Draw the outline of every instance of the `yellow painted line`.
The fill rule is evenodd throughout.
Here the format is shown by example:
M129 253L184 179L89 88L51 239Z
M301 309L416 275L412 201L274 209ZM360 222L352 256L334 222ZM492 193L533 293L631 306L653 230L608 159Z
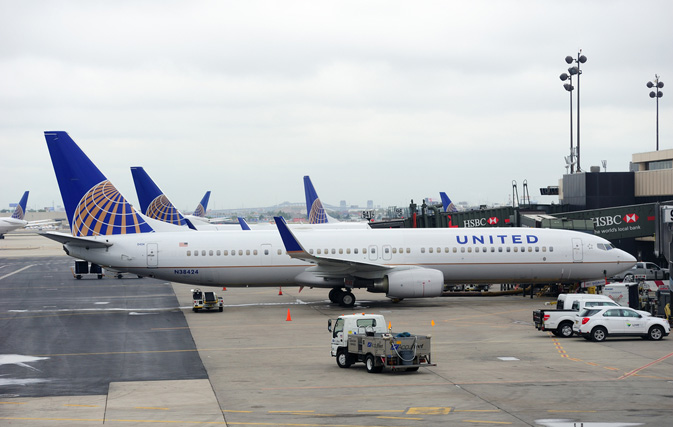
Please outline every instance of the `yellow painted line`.
M170 410L170 408L160 407L134 407L134 409L138 409L155 410Z
M581 362L584 360L577 358L568 358L573 361Z
M485 413L489 412L494 413L498 413L502 411L498 410L460 410L456 409L452 412L481 412Z
M509 425L513 423L511 422L505 422L495 421L475 420L463 420L463 422L474 423L494 424L502 424Z
M619 369L620 368L609 367L605 367L605 366L602 368L609 370L618 371Z
M422 418L404 417L383 416L382 416L379 416L375 418L382 419L387 419L406 420L416 420L421 421L424 419Z
M372 413L385 412L402 413L406 411L404 410L359 410L356 412L363 413Z
M451 407L410 407L407 411L407 415L445 415L450 413L452 409Z
M591 362L584 362L587 364L593 366L601 366L597 363Z
M62 406L73 407L99 407L99 405L87 405L69 404L65 404Z

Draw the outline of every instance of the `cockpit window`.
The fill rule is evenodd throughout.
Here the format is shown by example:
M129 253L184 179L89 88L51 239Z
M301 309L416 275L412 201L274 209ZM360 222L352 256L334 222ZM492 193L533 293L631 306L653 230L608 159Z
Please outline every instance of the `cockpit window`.
M607 251L614 249L615 249L615 246L611 244L607 244L599 243L597 245L598 249L604 250Z

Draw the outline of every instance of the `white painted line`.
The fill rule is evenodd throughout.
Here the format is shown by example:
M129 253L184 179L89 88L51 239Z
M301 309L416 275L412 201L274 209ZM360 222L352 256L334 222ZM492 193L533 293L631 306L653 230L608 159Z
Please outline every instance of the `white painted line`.
M27 266L22 268L11 273L9 273L3 276L0 276L0 280L4 279L20 272L29 268L33 267L35 265L29 265Z

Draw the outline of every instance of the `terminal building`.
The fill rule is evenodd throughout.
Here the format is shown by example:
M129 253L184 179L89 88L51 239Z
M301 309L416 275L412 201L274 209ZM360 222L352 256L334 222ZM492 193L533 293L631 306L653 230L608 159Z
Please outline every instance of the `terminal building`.
M629 172L601 172L600 167L592 167L588 170L564 175L557 186L540 189L543 195L559 195L559 204L539 205L527 203L525 187L523 202L519 202L515 196L513 206L454 212L442 212L441 206L423 203L419 206L411 202L408 218L372 224L376 227L479 227L525 226L573 229L600 235L643 261L650 261L666 267L669 258L670 230L663 230L660 213L662 205L673 205L673 149L633 154Z

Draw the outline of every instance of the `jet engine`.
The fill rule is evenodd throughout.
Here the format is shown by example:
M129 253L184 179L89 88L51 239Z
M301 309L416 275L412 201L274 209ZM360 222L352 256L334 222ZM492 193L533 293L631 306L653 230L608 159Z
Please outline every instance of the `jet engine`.
M392 298L409 298L432 297L438 296L442 293L444 280L443 273L439 270L420 268L413 268L407 270L395 271L385 276L381 281L374 284L374 292L385 292L387 297Z

